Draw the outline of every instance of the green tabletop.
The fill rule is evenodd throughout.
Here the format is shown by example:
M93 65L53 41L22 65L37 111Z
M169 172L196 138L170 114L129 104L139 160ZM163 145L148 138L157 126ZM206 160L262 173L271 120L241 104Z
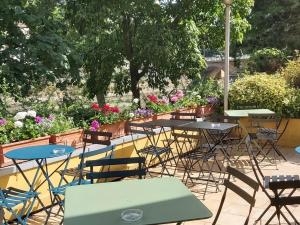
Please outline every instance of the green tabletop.
M207 207L190 192L187 187L182 184L177 178L167 178L156 178L140 180L129 180L117 182L95 184L72 187L67 188L66 192L65 207L64 225L82 225L86 224L91 225L123 225L128 223L122 221L120 216L122 211L131 208L143 209L143 218L138 222L129 224L136 225L161 224L175 222L206 219L212 217L212 214Z
M267 115L274 114L276 113L268 109L246 109L244 110L226 110L225 113L227 116L238 117L248 117L249 114L256 114Z

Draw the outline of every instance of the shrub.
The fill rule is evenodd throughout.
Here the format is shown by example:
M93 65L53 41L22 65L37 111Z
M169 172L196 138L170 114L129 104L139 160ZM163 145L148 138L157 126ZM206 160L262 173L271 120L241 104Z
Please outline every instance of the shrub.
M293 61L289 61L284 69L282 69L281 73L285 78L290 85L297 88L300 88L300 58L299 60Z
M247 75L242 78L236 80L231 87L229 99L231 108L237 108L241 105L255 105L259 108L267 108L274 111L279 114L285 113L285 108L289 105L293 94L293 89L290 88L283 77L278 75L268 75L264 73L258 73L254 75Z
M251 73L258 72L265 72L269 74L273 73L280 69L287 62L287 58L285 54L281 51L275 48L264 48L253 53L250 57L248 65L248 68Z

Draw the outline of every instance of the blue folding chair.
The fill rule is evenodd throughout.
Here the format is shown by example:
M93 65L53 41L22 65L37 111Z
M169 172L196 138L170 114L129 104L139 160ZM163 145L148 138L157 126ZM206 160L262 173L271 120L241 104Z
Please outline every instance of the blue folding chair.
M63 204L64 204L63 198L65 194L66 188L72 186L90 184L90 180L83 179L88 171L84 171L85 166L86 168L85 161L86 159L95 156L105 154L105 156L100 159L109 159L113 158L114 150L116 145L111 145L110 138L112 134L108 132L90 131L84 131L84 136L83 140L84 144L83 151L79 156L80 163L77 168L73 168L60 171L60 174L62 178L58 186L52 189L51 191L54 197L52 200L52 205L58 203L61 211L64 212ZM107 145L97 150L86 152L86 145L87 143L103 145ZM69 176L73 174L73 181L69 182L65 179L64 179L65 175ZM102 137L109 137L109 140L98 139ZM63 179L66 183L62 184ZM51 209L49 214L50 216Z
M0 210L1 208L5 209L10 212L14 216L17 221L17 224L25 225L27 224L27 220L30 214L38 194L37 192L29 191L25 191L18 189L10 187L6 189L0 189ZM19 211L12 209L19 205L23 205L21 210ZM4 223L4 225L8 224L3 215ZM27 208L27 213L26 211Z

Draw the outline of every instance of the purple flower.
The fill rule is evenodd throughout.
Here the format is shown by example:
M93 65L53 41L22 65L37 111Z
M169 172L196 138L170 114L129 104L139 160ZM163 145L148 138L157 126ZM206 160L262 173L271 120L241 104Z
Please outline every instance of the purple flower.
M134 114L138 117L148 117L152 115L153 113L153 111L148 109L138 109L134 111Z
M97 120L93 120L91 123L91 128L95 128L93 129L98 130L100 128L100 124Z
M38 124L42 123L43 121L43 117L39 116L36 116L35 118L35 122Z
M92 131L97 131L94 127L90 127L89 130Z
M7 122L4 118L1 118L0 121L0 126L5 126Z
M214 105L218 103L218 101L219 101L217 97L212 96L208 96L207 99L208 104Z

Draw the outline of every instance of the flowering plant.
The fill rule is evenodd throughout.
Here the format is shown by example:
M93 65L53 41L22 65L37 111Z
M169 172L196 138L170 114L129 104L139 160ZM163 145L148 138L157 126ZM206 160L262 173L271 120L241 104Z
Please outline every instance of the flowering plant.
M158 96L151 94L153 95L148 95L146 101L146 107L151 110L155 113L167 112L172 110L173 108L169 101L169 98L165 97L167 96L163 96L162 98L159 98Z
M1 118L0 127L0 144L4 144L8 143L13 142L35 138L42 136L47 135L47 128L46 124L42 123L37 115L35 111L30 110L26 112L19 112L12 118Z
M101 123L102 124L111 124L118 121L123 120L124 120L124 113L122 113L120 109L116 106L111 106L108 104L106 104L101 107L96 103L92 103L91 107L94 111L94 115L90 120L90 128L95 126L91 125L94 121L98 121L99 123L99 127L96 129L99 129Z

